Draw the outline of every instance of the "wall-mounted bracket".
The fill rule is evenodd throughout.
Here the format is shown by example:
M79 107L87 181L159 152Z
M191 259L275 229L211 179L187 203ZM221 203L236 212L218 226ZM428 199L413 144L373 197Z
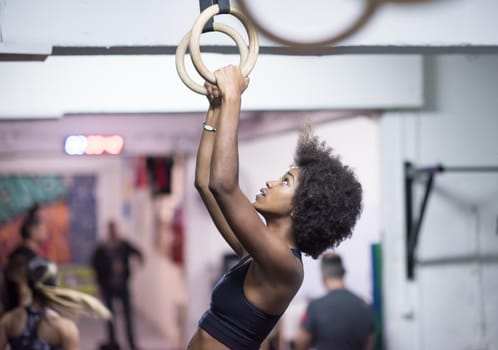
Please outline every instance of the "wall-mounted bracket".
M440 164L426 167L417 167L409 162L404 162L404 169L405 205L405 218L406 230L405 234L406 240L406 273L408 279L413 280L415 276L415 255L423 221L427 208L428 202L433 188L436 175L443 173L473 173L498 172L498 166L457 166L447 167ZM425 187L424 194L422 199L416 217L414 210L414 182L424 181Z

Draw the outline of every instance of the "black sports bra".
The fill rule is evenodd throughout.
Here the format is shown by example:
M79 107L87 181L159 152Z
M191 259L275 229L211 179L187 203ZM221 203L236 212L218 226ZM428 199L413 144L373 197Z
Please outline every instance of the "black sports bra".
M11 350L62 350L61 347L52 345L44 341L39 339L37 334L38 330L38 327L43 315L43 311L35 311L28 307L26 309L27 315L27 319L25 328L22 333L15 337L9 340Z
M246 275L252 259L249 255L243 259L220 279L213 289L210 309L206 311L199 321L199 327L205 331L230 349L243 350L259 349L261 344L271 331L282 315L270 315L260 310L251 304L244 295L243 286ZM301 260L301 254L298 250L291 249L292 254Z

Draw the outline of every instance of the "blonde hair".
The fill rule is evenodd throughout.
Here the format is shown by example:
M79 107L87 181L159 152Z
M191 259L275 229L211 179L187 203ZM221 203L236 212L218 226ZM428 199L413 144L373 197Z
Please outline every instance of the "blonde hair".
M81 314L108 319L112 318L112 314L99 300L94 297L84 293L66 288L58 287L56 284L58 270L56 265L51 261L41 258L36 258L31 260L28 267L28 271L30 286L35 294L42 297L48 306L62 313L68 313L71 315L81 315Z

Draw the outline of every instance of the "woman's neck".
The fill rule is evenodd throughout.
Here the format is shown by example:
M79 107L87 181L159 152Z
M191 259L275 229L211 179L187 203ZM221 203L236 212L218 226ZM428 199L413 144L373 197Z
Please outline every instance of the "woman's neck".
M39 246L39 244L33 240L29 239L28 239L23 242L24 246L30 249L35 252L38 252Z
M42 303L37 299L35 298L30 305L30 308L36 310L41 310L43 307Z
M293 223L291 217L287 217L283 218L271 218L267 219L267 226L271 232L275 234L281 239L287 243L290 248L297 248L294 235L293 228Z

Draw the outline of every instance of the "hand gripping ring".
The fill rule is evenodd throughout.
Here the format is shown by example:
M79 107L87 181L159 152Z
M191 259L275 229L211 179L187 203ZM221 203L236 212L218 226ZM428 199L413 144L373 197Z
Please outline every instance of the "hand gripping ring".
M321 48L325 46L331 45L341 41L350 36L364 26L375 12L377 8L382 2L382 0L365 0L366 4L362 13L354 22L337 34L325 39L313 41L299 41L290 39L282 36L270 30L257 19L247 6L248 0L239 0L238 3L241 9L258 31L268 38L277 43L292 47L299 50L308 51Z
M192 28L189 48L193 64L200 75L208 81L214 84L216 83L215 75L206 67L201 58L200 47L200 36L204 27L210 18L216 15L220 12L218 3L207 8L203 11L195 22ZM259 41L258 34L255 27L243 13L238 9L232 6L230 8L230 13L239 19L244 26L248 34L249 40L249 51L247 59L242 63L240 68L243 76L247 77L254 67L256 62L259 51Z
M178 74L185 85L193 91L203 95L207 95L207 90L204 85L196 83L188 74L185 67L185 54L190 42L191 32L189 31L183 38L179 44L176 51L176 67ZM247 61L248 55L248 48L242 36L230 26L220 23L213 23L213 31L223 32L232 38L237 44L240 54L240 65Z

